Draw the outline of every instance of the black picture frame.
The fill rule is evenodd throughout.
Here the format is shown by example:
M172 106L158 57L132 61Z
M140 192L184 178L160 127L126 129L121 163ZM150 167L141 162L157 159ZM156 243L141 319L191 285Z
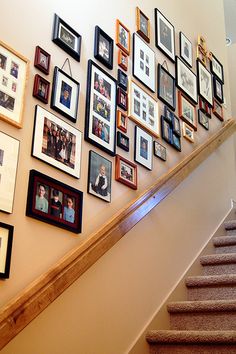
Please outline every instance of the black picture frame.
M118 78L117 82L118 86L120 86L123 90L127 91L128 85L128 77L126 73L125 73L120 69L118 69Z
M171 120L162 115L161 118L161 125L162 139L164 140L175 149L181 152L181 130L180 121L178 117L173 114L171 115L172 119Z
M215 76L213 76L213 92L214 96L218 102L222 104L223 102L224 104L224 99L223 86L222 82Z
M197 59L197 68L198 94L206 101L207 101L211 108L213 105L213 94L212 75L211 73L205 66L202 62L201 60Z
M173 147L180 152L181 152L181 139L179 135L174 133L173 131L172 136L172 144L171 142L172 147Z
M92 195L106 202L111 203L111 194L112 172L112 162L94 151L90 150L89 153L88 181L87 188L87 192Z
M129 110L128 109L128 95L126 91L119 87L117 89L117 105L125 111Z
M174 113L174 112L170 110L170 109L166 104L164 107L164 115L165 119L169 121L171 123L173 119Z
M78 107L79 99L80 83L66 73L58 67L56 66L54 69L53 81L51 99L51 108L53 109L67 118L71 121L75 123L77 120Z
M171 126L171 122L168 120L163 116L161 116L161 133L162 139L166 141L169 144L173 143L172 142L172 135Z
M175 62L175 29L174 27L164 15L156 8L155 9L155 41L156 47L160 50L173 62Z
M27 201L26 214L28 216L47 223L67 230L77 234L81 233L82 227L83 192L39 172L35 170L31 170L30 169Z
M10 275L10 268L11 260L12 248L13 238L14 226L4 223L0 222L0 278L3 279L8 279Z
M62 49L70 55L77 61L79 62L80 61L81 51L81 46L82 36L78 33L70 26L56 14L55 13L54 18L52 41L56 44Z
M113 39L98 26L96 24L95 28L94 49L94 57L98 60L109 69L113 70L113 53L114 43Z
M153 142L153 146L154 156L155 156L159 158L163 161L166 161L167 159L167 151L166 147L163 146L163 145L156 141Z
M186 37L184 33L180 31L179 34L179 40L180 56L189 67L192 68L193 64L193 55L192 44L190 40Z
M173 134L174 134L180 137L181 135L181 128L180 119L175 115L173 115L172 120L172 126Z
M124 150L128 152L129 150L129 137L118 131L117 132L117 146Z
M197 75L186 65L184 61L177 56L176 57L175 67L176 75L176 85L181 91L185 93L188 98L196 105L198 102L197 78Z
M116 105L117 81L109 74L94 62L90 59L88 62L87 83L86 101L85 124L84 139L112 156L115 156L116 146ZM97 103L98 104L102 103L102 110L98 109Z
M209 130L209 117L200 109L198 109L198 120L199 124L205 128L207 130Z
M220 61L216 58L214 54L211 53L210 62L210 69L213 75L217 77L221 82L223 85L224 81L224 70L223 66Z
M176 105L176 92L175 79L159 62L158 67L158 98L162 101L170 108L174 111L175 111Z

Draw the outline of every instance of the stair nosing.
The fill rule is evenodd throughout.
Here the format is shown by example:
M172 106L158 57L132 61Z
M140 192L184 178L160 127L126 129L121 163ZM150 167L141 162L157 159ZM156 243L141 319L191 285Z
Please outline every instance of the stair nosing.
M221 312L236 311L236 300L207 300L205 301L187 301L171 302L167 305L167 309L169 313L178 313L209 312Z
M219 237L214 237L213 239L213 243L215 247L221 247L232 246L236 245L236 236L217 236Z
M236 274L226 274L222 275L211 275L195 276L187 277L185 281L186 286L189 287L196 287L209 286L228 285L236 285Z
M216 254L201 256L200 258L200 262L203 266L208 265L216 265L231 264L235 264L236 262L236 253L226 253L222 254Z

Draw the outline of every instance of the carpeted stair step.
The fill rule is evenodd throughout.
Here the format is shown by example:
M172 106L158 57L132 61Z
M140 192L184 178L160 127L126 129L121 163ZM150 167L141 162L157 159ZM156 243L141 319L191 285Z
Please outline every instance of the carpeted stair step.
M224 222L224 227L226 231L227 235L232 235L236 234L236 220L230 220L232 221L228 221Z
M236 253L231 253L227 254L222 254L208 255L200 257L200 263L202 264L204 272L204 275L210 275L231 274L236 274Z
M236 236L222 236L218 237L214 237L213 239L213 243L216 249L216 253L218 254L227 253L236 253Z
M160 330L153 330L147 332L146 339L150 345L150 354L218 354L231 354L236 353L236 331L182 331Z
M229 274L227 275L201 276L194 276L186 278L186 285L188 289L188 300L191 301L217 300L231 299L230 300L236 299L236 275Z
M194 301L172 302L167 305L168 312L170 313L170 325L172 330L236 330L236 300L213 300L209 301Z

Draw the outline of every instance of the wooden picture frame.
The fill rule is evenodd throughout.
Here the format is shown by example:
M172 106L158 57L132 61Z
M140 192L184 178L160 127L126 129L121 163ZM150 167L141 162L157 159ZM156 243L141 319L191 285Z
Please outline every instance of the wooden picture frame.
M176 56L176 86L185 93L190 100L195 104L199 103L198 102L197 81L197 76L190 69L180 58Z
M39 172L35 170L30 170L27 202L26 215L36 219L67 230L77 234L81 232L82 228L82 216L83 196L83 192Z
M70 26L56 14L55 13L54 18L53 32L52 41L77 61L79 62L80 61L81 49L81 44L82 38L80 34L78 33Z
M207 115L203 111L199 109L198 112L198 120L199 124L203 126L206 130L209 130L209 119Z
M35 115L32 148L31 155L44 162L76 178L80 178L82 138L82 133L78 130L42 107L37 105L35 108Z
M128 116L123 112L119 110L117 110L117 128L124 132L125 133L127 132L128 120Z
M116 155L116 162L115 177L116 181L117 181L135 190L137 189L137 165L130 161L119 155Z
M194 129L192 128L184 122L183 123L183 135L186 139L192 143L194 143Z
M117 19L116 22L116 45L124 52L128 55L130 54L130 32L128 28L122 23Z
M160 64L158 64L158 98L161 100L168 106L173 110L175 110L176 106L176 93L175 78Z
M99 26L95 26L95 30L94 49L94 57L98 60L109 69L113 70L113 51L114 43L113 39L104 32Z
M178 109L179 117L185 122L189 125L196 131L197 129L197 125L196 108L189 99L182 94L180 90L178 93Z
M134 159L135 161L149 170L152 170L152 166L153 148L153 140L152 136L138 126L136 124L135 129L135 142L134 155Z
M129 150L129 137L125 135L119 131L117 133L117 146L124 150L128 152Z
M180 56L189 67L192 68L193 64L193 53L192 44L190 40L186 37L184 33L180 31L179 34L179 40Z
M159 158L164 161L168 160L167 159L167 154L166 150L168 150L163 145L156 141L153 142L154 146L153 145L154 156L155 156Z
M155 9L155 41L156 47L160 50L173 62L175 62L175 29L174 27L164 15L156 8Z
M23 124L23 117L26 86L28 78L29 64L29 60L24 57L6 44L0 41L0 118L10 124L18 128L22 128Z
M34 66L48 76L50 68L51 55L39 46L36 46L35 52L34 65Z
M214 98L213 100L213 106L212 111L213 113L219 120L224 121L223 109L222 105L220 105Z
M150 43L150 21L148 17L138 8L140 7L136 7L136 30L139 35L148 43Z
M50 86L50 82L45 79L40 75L36 74L34 79L33 96L41 101L46 104L48 103L49 94Z
M201 97L209 103L207 104L209 104L211 108L213 104L213 96L212 79L212 75L200 60L197 60L197 68L198 88L198 92Z
M123 70L127 71L128 69L128 55L120 49L118 51L118 64Z
M12 248L13 238L14 226L0 222L0 278L4 279L8 279L10 275L10 270L11 258Z

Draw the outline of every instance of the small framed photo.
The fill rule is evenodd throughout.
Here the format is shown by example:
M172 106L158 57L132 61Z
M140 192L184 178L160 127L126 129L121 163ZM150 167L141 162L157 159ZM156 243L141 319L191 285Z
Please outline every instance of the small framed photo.
M117 110L117 128L124 132L125 133L127 132L128 118L126 114L119 110Z
M118 87L117 92L117 105L125 111L127 111L128 107L128 96L127 94L122 88Z
M128 55L125 53L120 49L118 51L118 64L123 70L127 71L128 69Z
M116 23L116 45L124 52L128 55L129 55L130 51L130 32L126 26L124 26L117 18Z
M7 279L9 278L10 272L11 255L12 251L13 234L14 228L12 225L10 225L0 222L0 278Z
M211 53L210 60L210 68L213 75L215 75L222 84L224 83L224 71L223 66L216 57L212 54Z
M173 131L172 138L172 145L171 143L172 147L173 147L180 152L181 152L181 139L179 135L174 133Z
M116 140L116 94L117 88L115 79L107 73L99 66L90 59L88 63L87 91L86 98L85 130L85 134L84 136L85 140L91 143L106 152L112 156L115 156Z
M166 147L165 147L156 141L152 142L154 143L154 155L164 161L166 161L167 158Z
M156 8L155 11L155 35L156 47L159 49L173 62L175 61L175 31L174 27L162 13Z
M172 142L172 128L171 130L172 123L163 116L161 116L161 127L162 139L166 141L167 143L171 144Z
M213 82L214 96L217 100L218 102L222 103L224 102L223 85L219 79L214 76L213 77Z
M22 120L24 108L25 95L26 85L28 77L29 63L28 59L25 58L7 45L0 41L0 73L3 75L0 75L0 118L10 124L18 128L22 128Z
M183 136L188 140L193 143L194 141L194 131L190 126L185 123L183 123Z
M88 183L88 193L93 195L107 202L111 202L111 192L112 170L112 162L102 156L91 150L89 152L89 160Z
M177 135L177 136L181 136L181 132L180 119L175 115L173 115L172 123L172 127L173 133Z
M150 21L148 17L137 7L136 8L136 29L138 34L148 43L150 42Z
M197 104L198 100L197 87L197 77L182 60L178 57L176 57L176 83L177 87L181 90L196 104Z
M220 105L214 98L213 100L213 110L212 110L214 115L219 119L222 121L224 120L223 113L223 109L222 105Z
M198 82L198 91L200 96L208 102L211 107L212 107L213 103L213 98L212 79L212 74L206 68L200 60L197 60L197 64Z
M36 74L34 79L33 96L38 99L44 103L48 103L49 92L50 86L50 82L46 80L41 76L37 74Z
M209 130L209 119L205 113L199 109L198 112L198 120L199 124L203 126L206 130Z
M54 70L53 83L51 99L51 108L55 110L59 113L63 115L70 120L75 123L77 119L78 106L79 96L80 84L66 73L57 67L55 67Z
M37 68L45 74L48 75L49 73L51 57L51 55L45 51L45 50L38 46L37 45L35 51L34 66Z
M158 64L158 98L161 100L168 106L173 110L175 110L176 104L176 95L175 78L160 64Z
M164 108L164 115L165 119L171 123L173 120L174 116L174 112L171 111L170 108L165 105Z
M179 117L189 125L195 130L197 130L197 125L196 108L179 90L178 95L178 101Z
M83 192L39 172L31 169L29 178L28 195L27 200L26 215L39 220L67 230L76 233L80 233L82 228L82 216Z
M149 170L152 170L152 166L153 146L153 140L152 136L144 131L144 130L137 126L135 126L135 143L134 156L134 160Z
M128 78L127 74L125 74L122 70L118 69L118 86L120 86L123 90L127 91L128 83Z
M134 33L133 36L133 76L137 79L149 89L153 92L155 92L156 83L155 64L155 53L138 35Z
M97 59L109 69L113 70L113 43L114 43L113 39L109 36L98 26L96 26L95 29L94 53L94 57Z
M35 116L32 149L32 156L35 157L44 162L67 173L76 178L80 178L81 155L82 133L53 114L42 107L37 105L35 108Z
M182 33L184 32L179 32L179 40L180 52L180 56L185 62L187 64L191 67L192 67L193 61L192 44L188 38Z
M55 43L62 49L74 58L75 60L80 61L81 47L81 43L82 37L71 27L57 15L55 13L54 19L53 34L52 41Z
M129 118L133 120L137 124L149 132L149 133L158 138L160 135L160 125L158 111L158 103L150 94L145 91L137 84L133 80L129 80L129 105L128 114Z
M13 202L14 198L16 177L18 161L19 149L20 142L14 138L0 131L0 210L7 213L12 213L13 209Z
M203 113L207 115L208 118L211 118L211 109L208 103L200 97L199 98L199 108Z
M137 189L137 165L130 161L129 161L121 156L120 155L116 155L116 162L115 177L116 181L118 181L135 190Z
M129 150L129 137L128 137L122 133L121 132L117 132L117 146L128 152Z

